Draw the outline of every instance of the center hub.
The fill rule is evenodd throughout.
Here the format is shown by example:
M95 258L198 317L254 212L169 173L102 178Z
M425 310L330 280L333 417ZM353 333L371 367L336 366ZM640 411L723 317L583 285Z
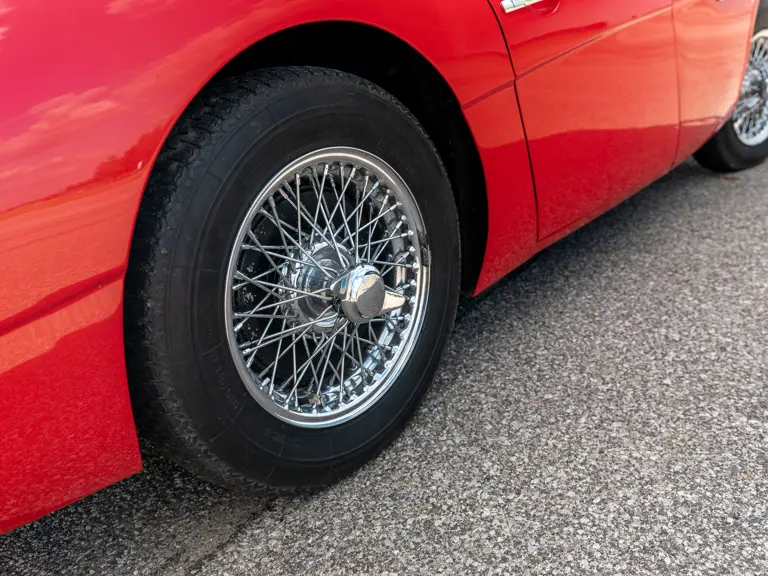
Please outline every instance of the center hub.
M359 323L366 322L379 315L382 311L386 295L386 286L377 269L373 266L366 264L361 264L349 271L332 285L331 290L339 296L342 311L352 322Z
M345 265L339 261L338 254L335 249L323 243L316 245L310 252L294 254L300 262L293 266L285 265L285 272L290 284L306 292L321 292L328 287L329 279L317 264L334 275ZM326 299L313 297L295 297L284 304L284 308L296 318L295 324L303 324L314 321L311 332L327 332L333 328L337 320L338 314L324 314L329 304ZM350 257L346 250L342 250L342 256L348 260Z

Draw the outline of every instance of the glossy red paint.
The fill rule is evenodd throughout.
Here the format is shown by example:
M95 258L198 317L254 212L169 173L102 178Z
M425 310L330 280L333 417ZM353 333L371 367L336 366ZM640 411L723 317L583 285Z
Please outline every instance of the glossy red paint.
M729 0L725 2L714 2L710 0L675 0L673 6L674 21L677 40L677 55L679 75L680 105L680 141L675 163L682 162L700 147L719 127L722 119L730 115L731 108L737 99L740 91L743 76L741 68L733 65L741 59L746 62L756 4L755 0ZM718 89L712 90L712 79L717 79Z
M112 274L112 279L86 295L77 296L45 315L0 336L0 411L2 426L0 437L0 532L4 532L138 471L141 466L125 380L125 370L122 340L122 283L118 274Z
M290 27L319 21L350 21L373 26L397 36L421 53L448 82L464 111L482 161L488 195L488 243L477 291L485 288L540 249L662 174L687 150L701 142L735 98L733 62L745 63L749 0L732 0L712 9L709 0L655 0L544 0L532 8L504 15L496 0L437 1L275 0L72 0L0 0L0 72L13 80L13 90L4 90L0 115L0 377L0 533L137 471L141 467L125 377L122 334L122 285L136 213L151 166L173 124L203 85L235 56L264 37ZM696 91L708 71L724 74L723 91L700 103ZM715 31L727 42L717 56L698 58L708 33ZM678 66L683 129L678 151ZM675 59L673 12L683 48Z
M170 127L206 81L237 54L263 37L289 26L323 20L353 20L391 31L423 53L449 81L461 103L471 102L513 78L511 67L495 21L481 1L448 15L434 2L403 3L396 11L384 1L361 3L348 0L286 2L279 0L197 2L194 10L190 4L168 0L79 0L74 4L32 0L3 0L0 11L0 68L10 77L21 79L24 85L6 93L0 113L0 212L9 231L0 245L5 273L0 290L12 296L0 303L0 321L24 312L40 300L109 269L124 266L136 207L153 159ZM65 220L77 232L82 253L74 266L60 266L73 257L67 247L33 236L22 250L8 256L22 236L12 231L38 218L42 227L48 218ZM108 195L103 215L78 221L81 209L77 199L99 197L99 189ZM446 36L441 19L465 23ZM435 21L435 28L424 29L420 22ZM73 38L72 30L88 30ZM152 42L134 42L140 36Z
M471 127L485 170L488 205L488 229L486 255L475 292L480 292L530 257L536 244L536 205L524 133L517 106L517 99L513 85L494 94L465 110L465 115Z
M459 3L449 11L438 1L403 2L331 0L320 3L309 0L237 0L182 2L171 0L76 0L68 3L39 0L0 0L0 68L6 78L14 78L13 90L4 90L0 114L0 255L0 421L3 425L0 477L0 533L140 469L123 365L119 298L135 217L148 173L168 131L200 88L223 66L248 46L281 29L317 21L342 20L372 25L398 36L424 55L449 82L462 105L477 100L513 78L506 48L492 14L483 0Z
M678 105L674 34L670 0L646 0L642 2L616 2L612 0L590 0L570 3L563 0L552 13L518 11L506 14L498 7L498 15L508 41L513 65L518 76L517 87L529 147L538 202L539 238L543 239L608 203L616 197L639 190L671 167L675 157L678 127Z

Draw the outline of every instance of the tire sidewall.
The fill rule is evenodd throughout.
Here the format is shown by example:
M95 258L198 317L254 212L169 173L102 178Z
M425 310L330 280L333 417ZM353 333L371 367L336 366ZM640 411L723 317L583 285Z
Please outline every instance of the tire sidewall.
M768 155L768 140L756 146L748 146L741 142L737 136L734 125L733 120L729 119L722 130L723 139L722 148L723 155L726 156L729 164L741 168L747 168L755 166L761 163Z

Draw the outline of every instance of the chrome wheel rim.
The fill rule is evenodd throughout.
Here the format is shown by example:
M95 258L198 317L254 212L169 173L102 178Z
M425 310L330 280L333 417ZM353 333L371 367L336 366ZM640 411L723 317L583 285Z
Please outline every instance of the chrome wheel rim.
M747 70L742 85L741 94L733 113L733 125L736 135L740 142L747 146L757 146L768 140L768 30L764 30L757 33L752 40Z
M413 350L424 317L430 271L423 219L410 189L393 168L377 156L356 148L339 147L323 149L300 157L279 171L257 195L241 224L231 250L225 286L225 314L229 348L244 385L256 401L272 415L300 427L326 427L343 423L369 409L396 380Z

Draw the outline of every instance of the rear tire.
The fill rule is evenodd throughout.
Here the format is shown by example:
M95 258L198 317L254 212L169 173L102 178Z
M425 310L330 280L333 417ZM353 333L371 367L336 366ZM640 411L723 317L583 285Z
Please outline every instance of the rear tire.
M275 68L217 82L204 90L174 128L156 164L140 209L126 282L125 331L130 384L139 430L166 454L195 473L223 486L274 487L313 487L331 483L375 456L397 436L417 407L434 376L454 320L460 281L458 220L449 181L436 150L413 116L385 91L357 77L319 68ZM306 215L294 235L306 249L281 253L286 266L270 265L281 247L248 252L240 245L243 230L266 246L265 225L273 238L268 244L279 244L277 230L258 203L270 189L278 212L292 217L298 197L270 187L282 170L308 155L329 150L357 150L371 159L370 182L385 182L366 202L359 188L364 166L353 184L348 165L339 164L339 175L347 175L348 194L339 193L340 208L362 206L363 218L390 205L394 211L368 230L417 230L401 242L399 256L380 255L409 264L413 278L429 278L428 284L399 285L406 299L393 298L402 307L390 313L375 301L384 326L399 325L402 332L389 331L390 350L372 345L327 358L347 358L347 363L336 366L339 387L331 375L302 375L284 370L289 357L274 351L278 341L289 347L298 329L289 338L249 317L248 335L268 334L249 358L232 322L243 318L242 304L226 304L252 291L276 302L268 309L290 327L301 321L319 324L327 315L312 316L312 306L293 306L311 290L333 316L333 328L350 333L366 324L361 300L339 295L319 273L322 289L298 282L312 275L298 270L325 269L327 276L341 275L357 255L372 261L371 251L352 243L339 251L321 247L327 257L316 266L304 258L306 250L320 258L310 243ZM305 360L322 359L320 342L331 344L329 327L317 332L294 339ZM323 166L312 165L297 192L311 213L330 191L315 193L307 186L313 172L319 176ZM227 278L247 259L252 281L236 289ZM377 286L401 275L397 266L360 265L354 270L378 267ZM282 394L255 376L261 361L275 380L287 383ZM315 410L339 413L338 422L316 418ZM403 190L386 183L387 173L402 180ZM360 402L361 412L343 412L346 402ZM267 280L283 288L263 288Z
M698 163L704 167L716 172L727 173L743 170L761 164L768 156L768 131L765 138L761 138L757 141L745 143L737 134L734 118L730 118L721 128L694 156ZM768 42L768 0L762 0L757 15L754 32L753 45L758 35L765 36ZM764 75L766 81L768 82L768 56ZM763 95L763 99L768 99L768 83Z

